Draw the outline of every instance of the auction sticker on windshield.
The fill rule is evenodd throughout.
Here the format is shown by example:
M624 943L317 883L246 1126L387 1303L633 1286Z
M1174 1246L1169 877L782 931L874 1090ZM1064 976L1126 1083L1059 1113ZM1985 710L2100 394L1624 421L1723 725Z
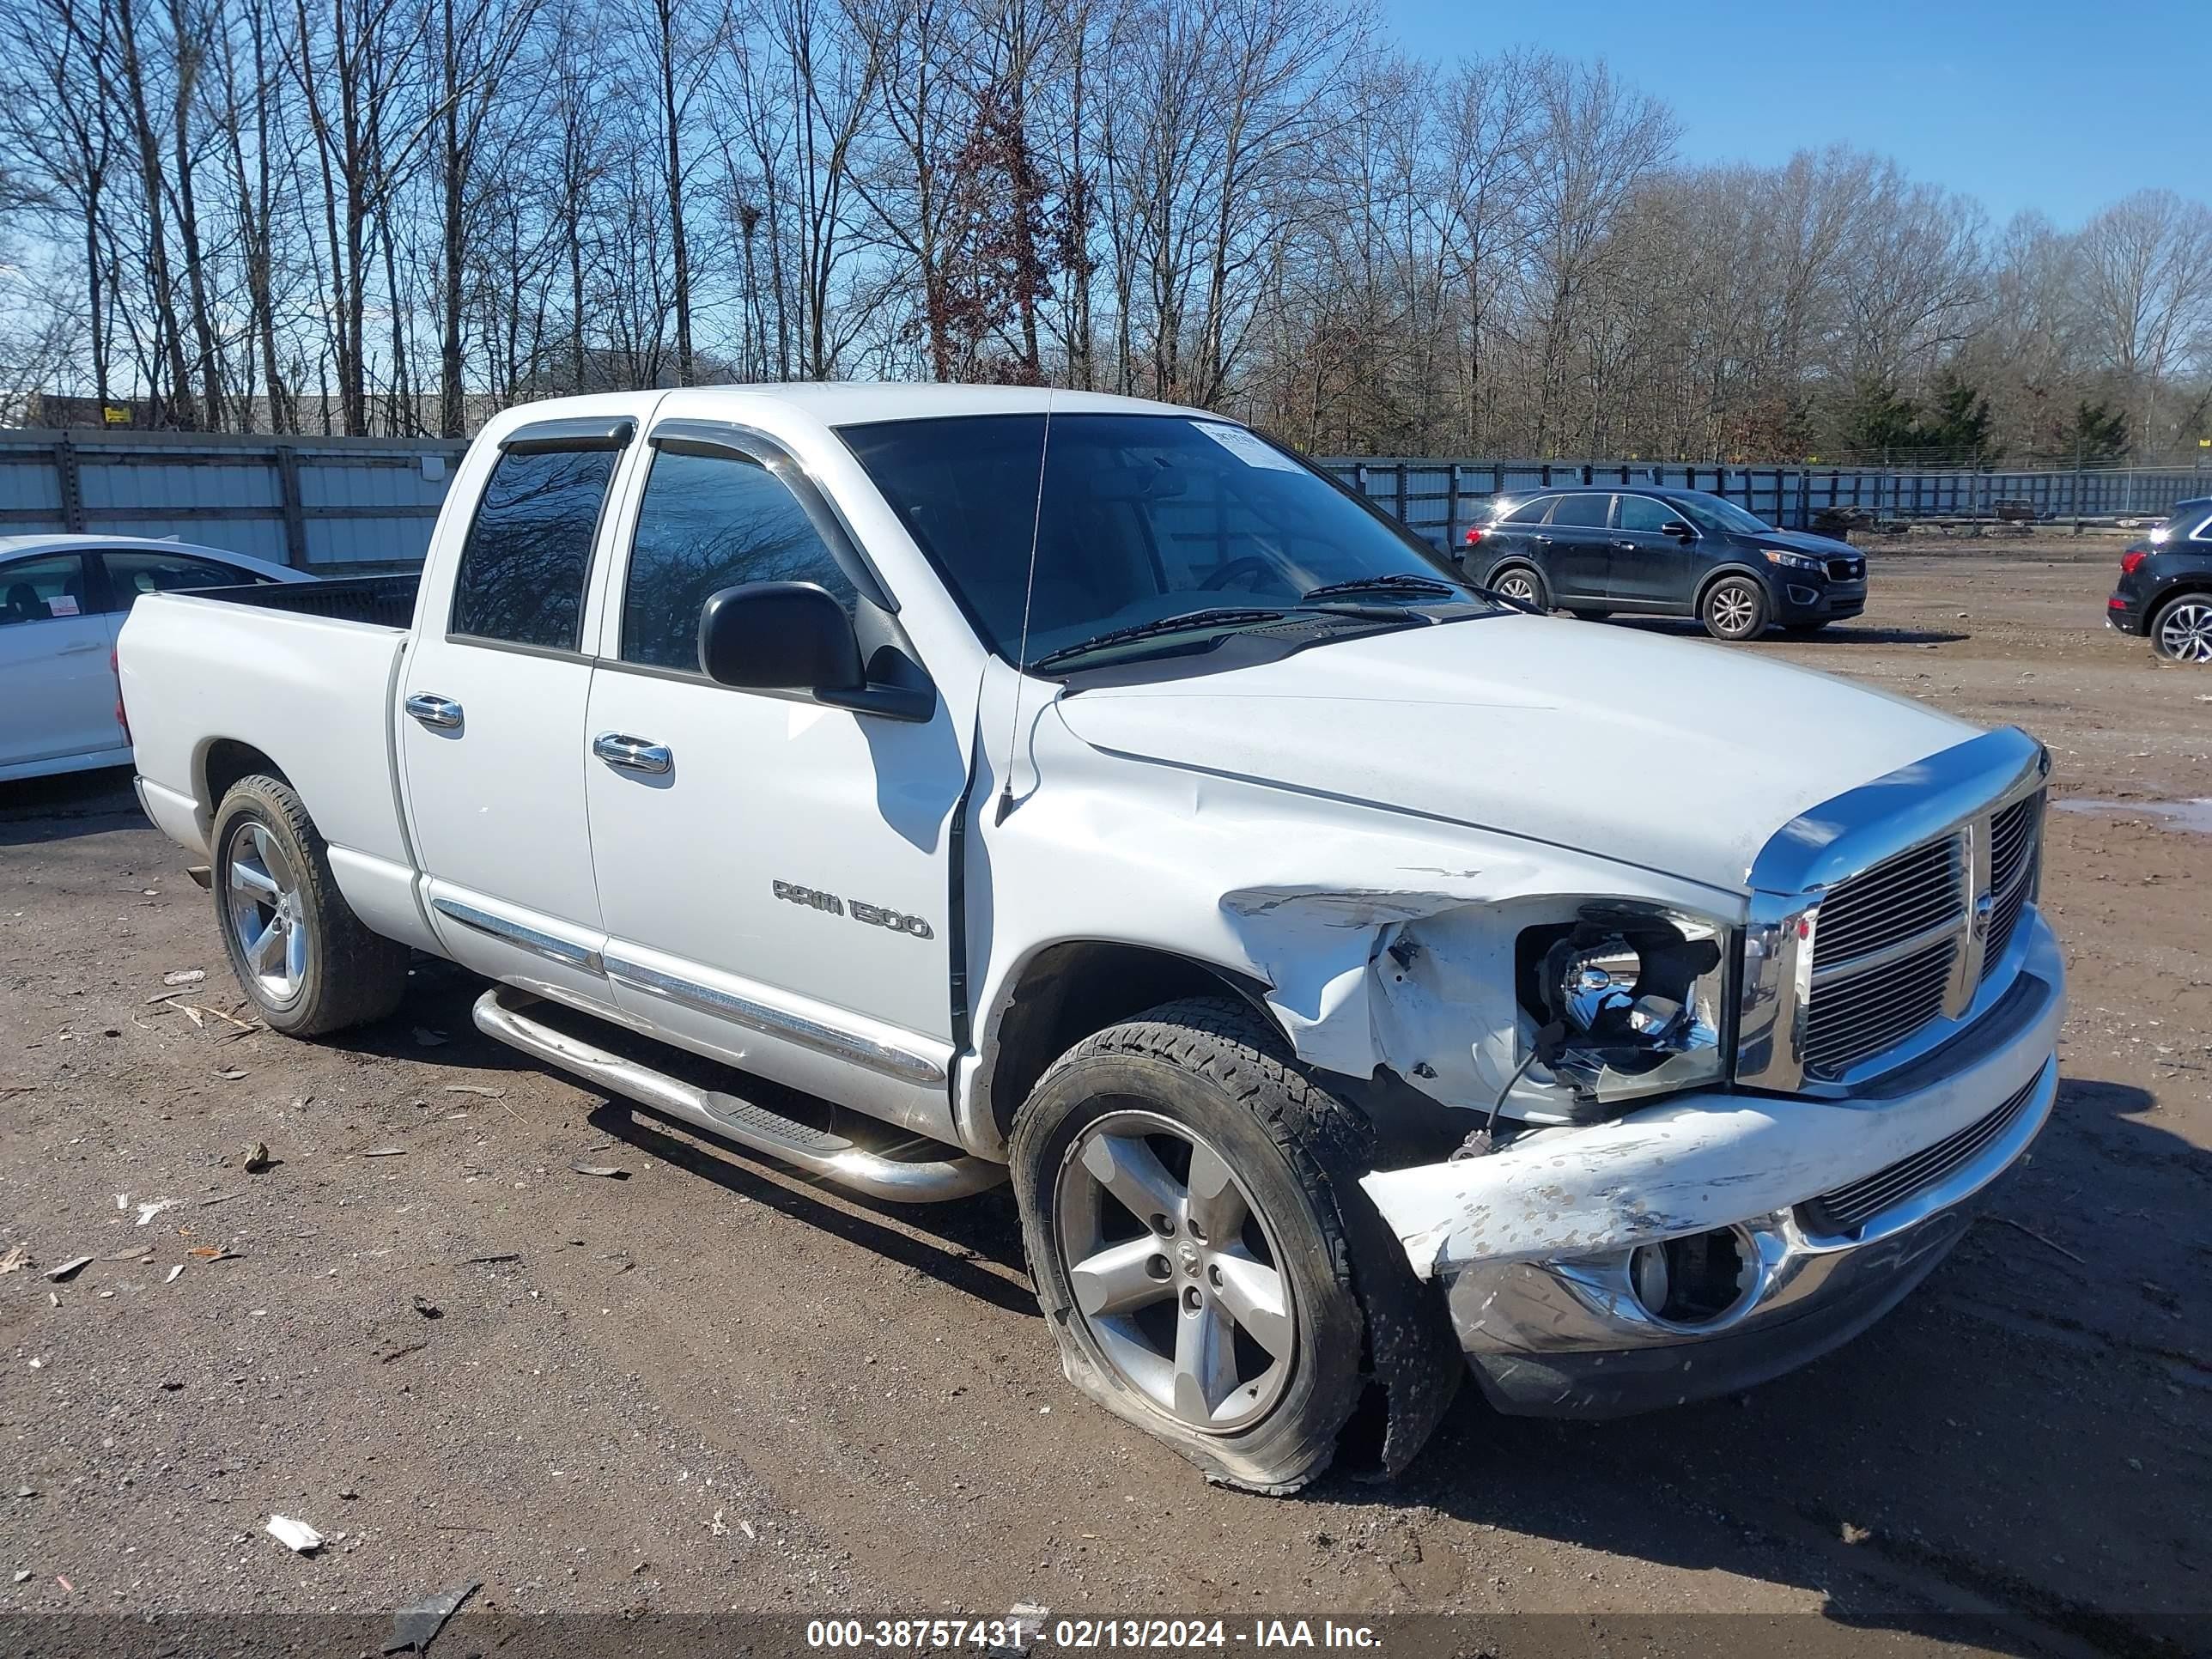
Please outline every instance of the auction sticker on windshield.
M1295 472L1301 471L1297 464L1274 449L1249 431L1232 426L1194 422L1193 426L1250 466Z

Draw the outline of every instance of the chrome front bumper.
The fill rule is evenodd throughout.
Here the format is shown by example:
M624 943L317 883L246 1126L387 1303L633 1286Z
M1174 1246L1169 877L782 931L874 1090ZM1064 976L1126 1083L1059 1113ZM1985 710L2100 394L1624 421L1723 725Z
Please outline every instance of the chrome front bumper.
M2064 1010L2063 965L2049 927L2031 909L2016 933L2004 996L1953 1039L1845 1099L1717 1093L1674 1098L1601 1126L1534 1132L1486 1158L1370 1175L1363 1182L1421 1274L1443 1282L1459 1338L1487 1393L1507 1411L1584 1417L1622 1414L1751 1386L1829 1350L1879 1318L1933 1268L1969 1223L1964 1204L2021 1158L2049 1118L2057 1091L2056 1043ZM1630 1285L1629 1257L1638 1246L1726 1228L1737 1235L1747 1285L1725 1314L1694 1326L1669 1323L1647 1311ZM1998 1132L1934 1180L1904 1190L1846 1233L1820 1232L1808 1218L1814 1200L1875 1176L1972 1129L2017 1095L2022 1100Z

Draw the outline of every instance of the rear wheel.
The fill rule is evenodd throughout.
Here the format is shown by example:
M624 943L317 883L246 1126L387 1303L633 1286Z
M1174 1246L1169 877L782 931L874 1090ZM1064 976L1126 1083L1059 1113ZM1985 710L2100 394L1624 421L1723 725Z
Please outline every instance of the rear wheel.
M1530 567L1512 566L1499 573L1490 584L1494 592L1515 603L1540 611L1550 610L1550 599L1541 576Z
M1755 639L1764 632L1768 623L1769 608L1766 593L1756 580L1744 576L1727 576L1714 583L1705 594L1700 606L1700 618L1708 634L1717 640L1735 642Z
M1084 1040L1046 1072L1016 1122L1010 1147L1016 1195L1040 1302L1059 1342L1067 1377L1103 1407L1176 1447L1216 1480L1277 1494L1297 1489L1325 1468L1362 1394L1363 1316L1336 1194L1316 1146L1364 1137L1364 1122L1295 1068L1257 1018L1232 1002L1199 1000L1168 1005Z
M272 1030L300 1037L323 1034L381 1018L395 1010L404 990L409 961L407 948L370 932L348 906L331 872L325 846L295 792L278 778L255 775L234 783L218 807L211 838L214 853L210 886L233 971L263 1020Z
M2212 593L2191 593L2179 596L2161 608L2154 618L2149 632L2154 651L2160 659L2194 665L2212 663Z

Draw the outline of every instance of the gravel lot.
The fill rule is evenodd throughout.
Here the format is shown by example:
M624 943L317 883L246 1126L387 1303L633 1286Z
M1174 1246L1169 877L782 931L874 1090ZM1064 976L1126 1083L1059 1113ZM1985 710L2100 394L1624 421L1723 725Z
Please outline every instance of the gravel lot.
M2100 620L2118 544L2061 540L1876 550L1868 616L1820 641L1750 647L2039 735L2055 750L2057 798L2119 805L2051 813L2045 897L2074 971L2057 1117L2027 1167L1990 1196L1982 1222L1920 1294L1844 1352L1745 1396L1617 1424L1573 1427L1497 1419L1468 1391L1419 1465L1394 1486L1332 1480L1288 1502L1222 1492L1066 1388L1026 1282L1009 1199L903 1212L844 1198L641 1118L477 1036L467 1017L476 983L432 963L396 1021L321 1048L244 1029L205 899L112 774L0 787L0 1249L25 1242L36 1265L0 1279L0 1609L375 1613L475 1578L484 1586L438 1650L487 1612L1000 1612L1023 1600L1064 1614L1451 1612L1597 1614L1591 1633L1683 1613L1815 1614L1735 1624L1770 1652L1849 1644L1932 1652L1962 1633L1941 1614L2002 1615L1973 1641L2013 1653L2179 1652L2211 1630L2212 925L2201 879L2212 844L2148 805L2212 794L2212 675L2161 666ZM272 1511L308 1521L332 1540L316 1558L297 1557L261 1531ZM163 1006L164 974L196 969L179 1001ZM43 1271L80 1255L93 1261L58 1285Z

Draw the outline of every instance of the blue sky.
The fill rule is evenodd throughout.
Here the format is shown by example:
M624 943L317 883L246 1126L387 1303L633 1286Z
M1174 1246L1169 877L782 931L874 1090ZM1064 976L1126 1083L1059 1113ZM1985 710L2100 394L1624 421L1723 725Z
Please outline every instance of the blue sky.
M2212 129L2205 125L2206 89L2212 85L2212 0L2122 0L2098 7L2048 0L1923 0L1923 3L1747 3L1738 0L1559 0L1529 9L1475 5L1472 0L1382 0L1386 23L1409 52L1442 64L1519 44L1576 57L1600 57L1673 106L1685 127L1680 153L1690 161L1780 162L1796 149L1839 142L1894 156L1911 175L1978 197L1998 225L2016 210L2038 207L2065 228L2134 189L2160 185L2212 200Z

